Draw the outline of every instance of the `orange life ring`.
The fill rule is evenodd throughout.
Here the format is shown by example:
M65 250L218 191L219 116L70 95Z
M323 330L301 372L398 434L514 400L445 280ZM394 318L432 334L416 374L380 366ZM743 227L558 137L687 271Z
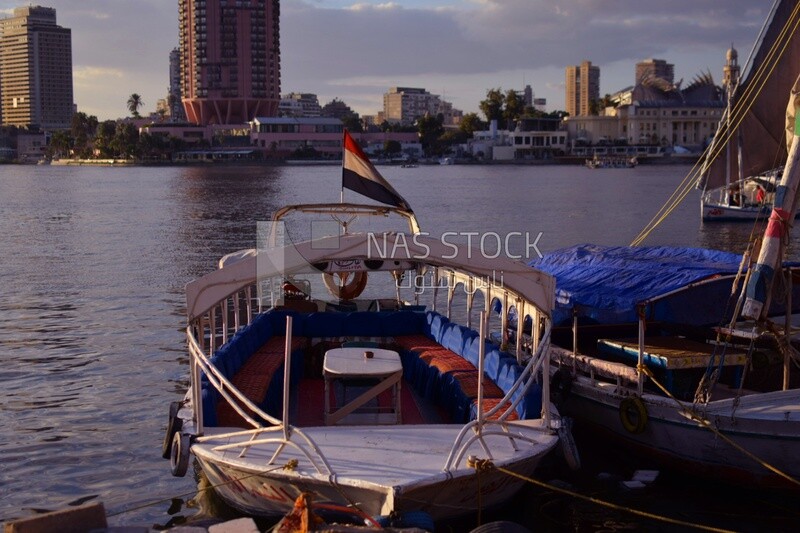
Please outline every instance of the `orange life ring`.
M327 289L331 295L341 300L351 300L359 296L363 291L366 286L368 279L368 274L364 271L359 271L355 272L336 272L335 274L339 279L338 283L334 279L334 275L329 273L323 274L323 280Z

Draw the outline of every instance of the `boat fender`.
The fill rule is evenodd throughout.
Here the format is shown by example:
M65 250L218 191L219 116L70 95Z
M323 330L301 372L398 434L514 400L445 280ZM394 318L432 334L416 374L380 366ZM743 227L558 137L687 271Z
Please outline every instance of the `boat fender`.
M573 377L568 369L564 367L560 367L552 376L550 385L551 393L554 397L553 399L555 404L561 404L570 394L573 381Z
M327 289L331 295L341 300L351 300L359 296L363 291L366 286L368 279L368 274L364 271L356 272L336 272L335 274L339 279L337 284L333 274L327 273L323 274L323 280ZM351 280L347 281L350 276Z
M642 400L637 396L630 396L623 399L619 407L619 414L621 423L627 432L634 434L640 434L645 430L648 419L647 409Z
M162 457L165 459L169 459L171 454L171 446L174 434L181 430L183 422L177 415L182 403L176 400L175 402L171 402L169 409L169 417L166 431L162 446Z
M580 456L572 432L573 419L565 417L561 419L561 424L558 430L558 436L564 458L567 464L571 470L576 471L581 468Z
M173 437L170 457L171 471L173 476L182 477L186 474L188 468L190 453L191 439L189 435L176 432Z

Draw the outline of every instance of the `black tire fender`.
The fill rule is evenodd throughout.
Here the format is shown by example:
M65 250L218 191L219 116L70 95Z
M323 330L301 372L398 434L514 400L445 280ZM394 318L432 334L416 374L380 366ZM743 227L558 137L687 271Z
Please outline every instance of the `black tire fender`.
M641 434L646 428L648 420L648 415L646 406L640 397L634 395L624 398L620 404L619 409L620 420L625 430L633 434Z
M182 403L177 401L171 403L169 409L169 418L162 446L162 457L169 460L171 452L171 447L174 434L178 432L182 429L182 420L178 418L177 414L181 407Z

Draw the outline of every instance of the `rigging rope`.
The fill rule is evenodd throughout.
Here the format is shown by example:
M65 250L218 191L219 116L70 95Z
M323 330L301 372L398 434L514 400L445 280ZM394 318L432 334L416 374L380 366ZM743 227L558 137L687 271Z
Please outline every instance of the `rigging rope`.
M727 121L721 125L720 130L714 140L703 152L700 157L665 203L634 239L630 246L639 246L661 222L667 218L690 193L701 174L702 168L698 169L701 161L713 161L720 155L741 123L747 115L755 101L755 97L761 92L772 74L800 25L800 2L794 8L787 21L767 54L763 63L757 68L752 81L746 88L740 99L736 102ZM719 135L724 136L722 141L717 140Z
M647 375L656 386L667 396L679 406L679 411L689 416L703 427L707 428L720 438L742 453L755 461L765 468L794 484L800 486L800 481L768 463L742 447L720 431L706 418L685 405L667 390L655 377L651 370L644 365L639 365L636 369Z

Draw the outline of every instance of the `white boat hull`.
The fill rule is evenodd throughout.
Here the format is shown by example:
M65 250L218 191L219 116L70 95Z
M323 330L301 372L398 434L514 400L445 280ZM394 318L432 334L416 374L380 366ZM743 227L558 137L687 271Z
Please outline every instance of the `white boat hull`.
M614 384L593 382L587 377L579 376L573 384L570 392L560 409L565 415L574 417L578 425L589 431L600 431L664 465L729 481L755 483L761 486L790 486L789 482L768 469L718 436L714 432L682 415L672 399L645 393L642 399L647 410L647 422L643 432L635 434L623 428L618 407L625 396L618 394ZM732 419L732 400L722 400L709 403L706 417L718 430L748 452L796 479L800 478L800 456L797 452L800 447L800 390L789 390L742 397Z
M757 218L765 219L769 216L770 208L765 206L746 206L742 207L734 206L729 206L722 204L702 202L701 207L703 221L733 221L738 220L747 221L751 221Z
M520 479L494 469L477 474L474 468L465 464L469 455L487 459L487 454L477 442L472 444L458 466L446 474L443 470L445 459L462 425L422 425L417 426L327 427L303 429L304 433L314 439L337 475L331 476L317 471L307 457L294 448L286 447L272 465L268 463L275 450L275 443L251 447L244 458L239 458L240 449L216 451L216 446L246 441L248 437L221 437L194 444L192 451L217 494L231 506L247 514L274 517L283 516L291 510L296 498L303 492L312 493L313 502L345 506L354 502L361 511L371 516L387 515L391 512L426 511L436 521L503 504L526 483ZM509 432L535 439L534 445L518 438L516 451L510 438L490 434L484 439L492 453L493 464L526 476L531 475L541 460L557 443L557 436L543 429L540 419L509 424ZM282 467L294 458L299 462L291 471Z

